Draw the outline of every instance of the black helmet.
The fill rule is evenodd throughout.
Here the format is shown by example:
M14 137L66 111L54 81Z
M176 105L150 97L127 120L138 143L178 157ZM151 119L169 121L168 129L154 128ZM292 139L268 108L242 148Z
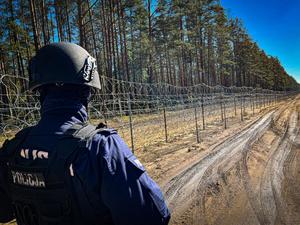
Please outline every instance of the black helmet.
M47 45L43 47L37 52L36 56L31 59L29 66L29 89L34 90L39 87L48 84L56 84L60 85L67 84L74 84L85 85L101 89L99 76L97 70L95 59L84 49L76 44L64 42L54 43Z

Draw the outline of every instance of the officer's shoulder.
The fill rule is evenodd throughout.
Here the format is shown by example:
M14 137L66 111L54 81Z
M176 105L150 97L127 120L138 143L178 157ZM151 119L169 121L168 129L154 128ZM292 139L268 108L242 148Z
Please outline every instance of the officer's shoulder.
M105 143L110 143L109 139L110 140L117 138L118 135L116 130L112 128L107 127L103 128L105 127L101 128L96 128L92 134L91 134L89 139L87 139L98 146L102 146L102 147L107 144Z
M90 140L95 136L99 135L104 136L108 136L114 134L118 133L117 132L115 129L109 128L106 126L95 126L88 123L84 123L86 124L73 124L73 126L66 131L64 136L70 136L70 135L81 140Z
M103 123L99 123L95 128L95 133L100 134L106 136L112 135L113 134L117 134L117 130L113 128L108 127L107 125Z
M107 127L100 127L100 128L97 126L93 133L91 135L90 140L95 143L100 143L101 146L105 145L105 143L107 143L109 139L113 139L118 138L115 136L118 136L117 131L118 130L105 126Z
M116 130L112 128L100 128L102 129L97 129L96 128L95 133L100 134L105 136L114 135L112 134L117 134L117 130Z

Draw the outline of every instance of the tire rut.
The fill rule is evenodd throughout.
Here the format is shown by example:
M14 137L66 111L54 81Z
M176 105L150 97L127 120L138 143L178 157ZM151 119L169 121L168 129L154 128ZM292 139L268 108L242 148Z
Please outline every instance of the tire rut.
M298 114L294 109L289 115L289 121L286 123L284 131L276 142L272 144L273 150L269 155L263 174L260 180L259 189L259 193L255 192L255 188L250 184L250 176L248 170L247 163L248 151L244 154L241 166L242 178L245 190L246 190L251 207L252 208L259 223L260 224L272 225L277 224L293 224L288 222L288 217L285 212L286 207L287 207L281 197L281 183L284 177L284 171L285 165L290 163L292 159L290 152L296 137L298 134ZM274 121L278 121L286 110L290 110L288 106L278 112ZM296 103L292 101L289 105Z
M262 206L262 202L260 201L261 197L262 190L264 189L263 185L270 182L270 178L264 178L264 183L260 181L259 192L251 183L251 177L249 173L247 162L248 156L253 144L249 143L246 149L243 153L243 157L240 163L241 173L241 179L249 201L250 206L254 213L259 224L269 224L268 218L265 214L271 214L270 212L271 208L267 208ZM287 107L281 107L275 114L272 120L271 129L280 136L277 140L272 142L273 150L270 155L274 154L275 151L278 147L284 138L287 132L287 123L283 132L280 132L274 125L281 117L285 111L286 111ZM272 157L267 158L267 166L268 164ZM268 199L274 199L271 195L265 198ZM263 178L265 175L266 168L263 173ZM291 103L288 104L291 105Z
M255 121L244 129L239 133L226 140L222 143L213 147L212 152L202 159L185 170L170 181L169 181L164 188L166 198L173 213L174 220L179 219L182 214L187 210L191 210L193 218L191 219L197 224L206 224L205 217L205 209L204 205L205 201L205 188L219 179L220 173L219 171L224 170L224 168L229 169L233 167L238 163L242 156L242 152L248 144L254 142L259 135L263 134L269 126L274 113L273 110ZM179 206L182 202L186 203L182 206Z

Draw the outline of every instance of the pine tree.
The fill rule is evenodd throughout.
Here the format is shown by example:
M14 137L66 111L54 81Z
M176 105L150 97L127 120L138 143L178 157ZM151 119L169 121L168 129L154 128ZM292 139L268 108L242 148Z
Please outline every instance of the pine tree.
M162 82L180 86L188 86L203 83L210 85L239 86L248 86L278 90L289 90L299 87L297 83L284 69L276 57L268 56L251 38L238 18L228 18L219 0L113 0L100 0L96 1L82 0L73 1L69 0L0 0L0 60L0 73L25 77L29 76L26 69L31 56L42 46L57 41L70 41L79 44L90 52L96 59L100 75L121 80L153 83ZM110 84L107 90L113 92L122 92L121 87ZM25 83L20 85L25 87Z

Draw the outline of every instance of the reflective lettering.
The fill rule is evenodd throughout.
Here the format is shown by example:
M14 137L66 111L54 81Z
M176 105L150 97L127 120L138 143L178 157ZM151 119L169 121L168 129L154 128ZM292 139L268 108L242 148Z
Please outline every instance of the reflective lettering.
M15 184L32 187L45 188L46 186L44 177L42 173L31 173L20 171L11 171L12 179L13 183Z
M31 151L31 156L30 158L29 152L30 154L29 149L21 149L20 154L21 157L27 159L29 159L32 157L33 160L38 159L48 159L48 152L34 149L34 150Z

